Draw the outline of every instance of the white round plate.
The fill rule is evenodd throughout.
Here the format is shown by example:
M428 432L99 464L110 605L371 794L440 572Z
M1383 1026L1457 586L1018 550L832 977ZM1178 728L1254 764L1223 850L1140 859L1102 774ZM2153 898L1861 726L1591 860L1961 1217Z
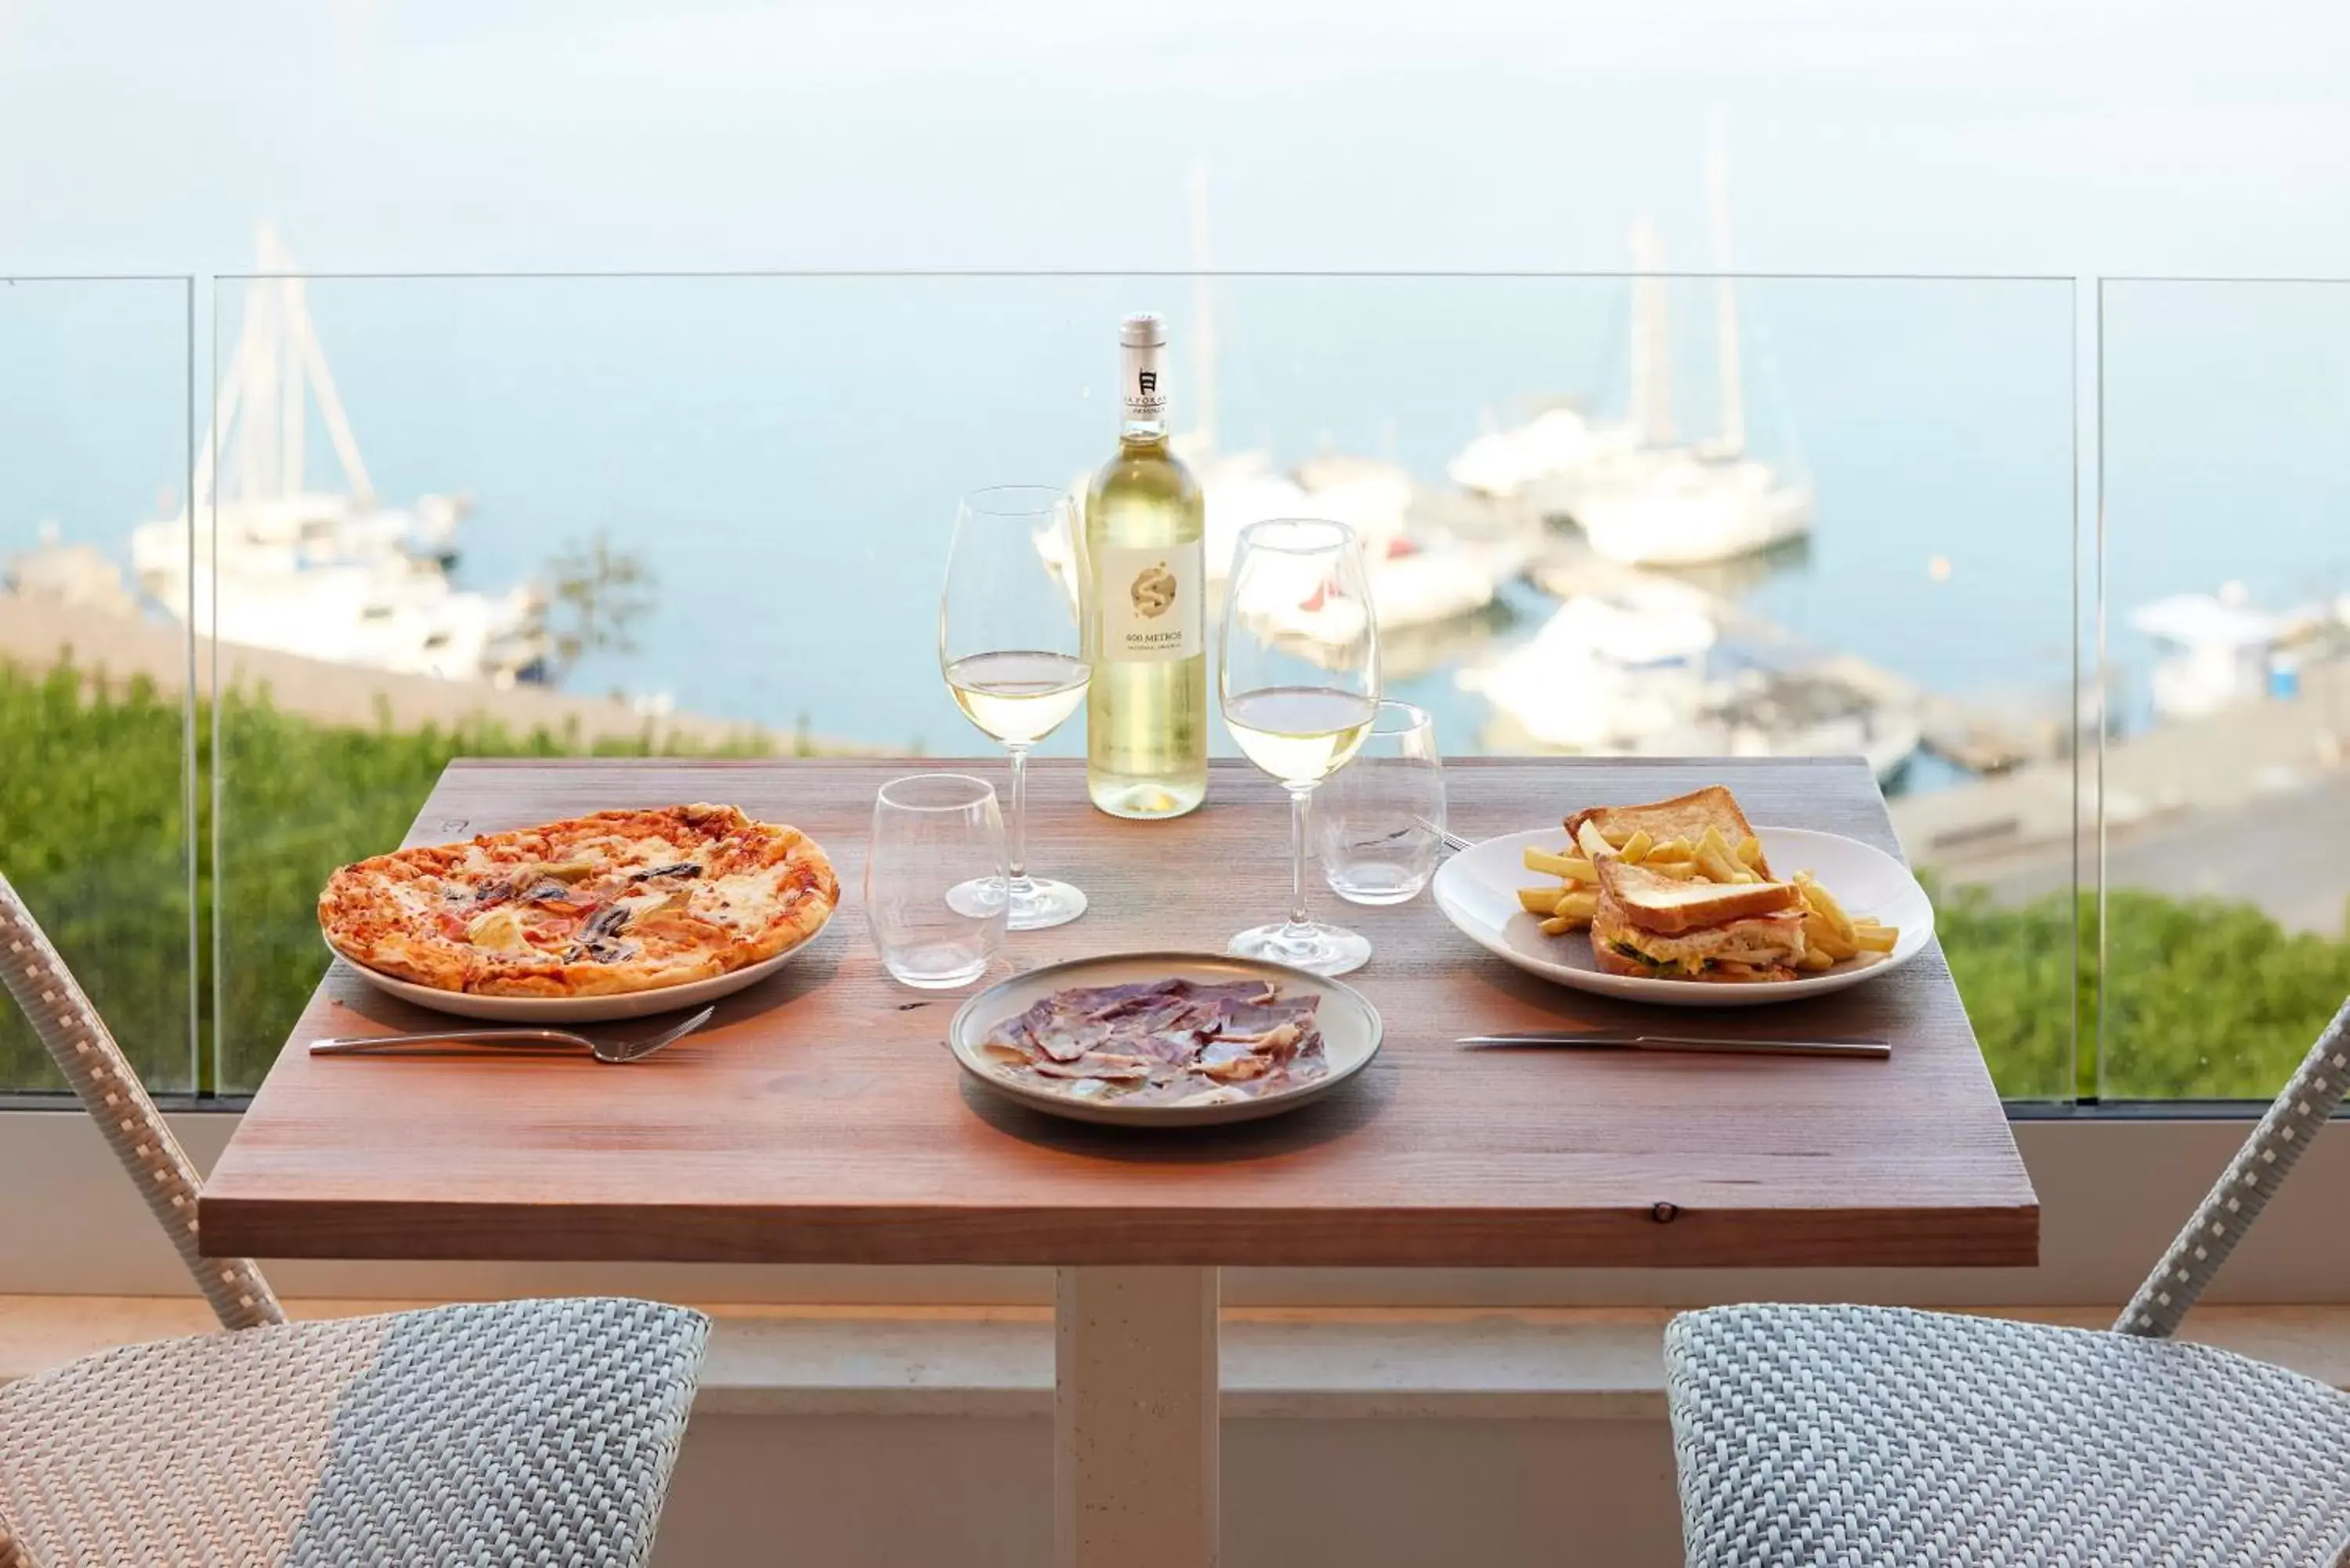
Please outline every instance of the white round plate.
M329 949L369 983L392 996L444 1013L501 1023L547 1024L619 1021L696 1007L750 987L792 961L815 942L825 929L821 926L799 943L770 959L714 977L651 990L596 996L547 998L486 995L450 992L409 981L375 971L328 943ZM827 926L837 909L825 917Z
M1524 868L1522 855L1530 846L1558 852L1567 842L1563 827L1554 826L1487 839L1452 857L1439 869L1431 888L1436 903L1455 926L1481 946L1522 970L1582 991L1635 1001L1680 1006L1727 1007L1781 1002L1837 991L1891 971L1924 950L1933 932L1933 909L1923 888L1903 863L1874 847L1836 834L1762 826L1754 828L1774 873L1783 877L1806 869L1851 915L1873 917L1900 930L1893 951L1874 961L1846 960L1832 969L1791 981L1740 983L1660 980L1601 972L1596 966L1586 931L1548 937L1517 899L1517 889L1552 880Z
M958 1012L950 1025L949 1044L961 1067L989 1089L1050 1115L1092 1123L1154 1127L1200 1126L1255 1119L1286 1112L1330 1094L1369 1064L1379 1049L1384 1025L1375 1007L1356 990L1336 981L1256 960L1220 955L1168 952L1111 955L1049 965L1006 979L972 997ZM1075 1099L1005 1077L980 1053L981 1043L993 1027L1055 992L1076 987L1107 985L1173 978L1208 983L1264 979L1285 992L1319 995L1318 1020L1329 1070L1320 1078L1262 1098L1204 1106L1132 1106Z

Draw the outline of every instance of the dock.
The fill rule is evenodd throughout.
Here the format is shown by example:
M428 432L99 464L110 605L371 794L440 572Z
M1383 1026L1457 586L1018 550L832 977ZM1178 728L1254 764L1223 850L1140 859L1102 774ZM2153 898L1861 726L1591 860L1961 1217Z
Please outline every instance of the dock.
M2001 701L1937 692L1857 656L1822 649L1793 631L1748 610L1734 598L1689 574L1665 574L1608 561L1575 539L1558 540L1529 568L1528 576L1541 591L1562 600L1582 594L1610 597L1636 594L1663 582L1693 598L1725 638L1762 653L1773 668L1846 688L1888 712L1905 713L1915 722L1923 750L1978 777L1994 775L2070 754L2072 725L2066 701L2044 697Z
M444 730L492 722L520 737L543 729L585 749L599 741L681 744L692 749L777 753L853 752L862 749L735 722L681 712L646 713L627 701L529 685L497 686L346 665L202 638L195 640L199 691L264 691L276 710L328 724L406 731L433 725ZM43 672L68 660L89 680L117 691L141 677L165 696L178 696L189 684L189 630L176 622L38 596L0 591L0 663Z
M2350 661L2306 667L2298 696L2258 701L2109 742L2102 763L2106 885L2142 888L2179 897L2216 896L2256 903L2290 929L2344 936L2350 893ZM1983 886L2003 901L2022 901L2071 885L2095 886L2098 865L2098 761L2093 751L2075 766L2070 759L2033 762L2001 775L1889 803L1895 825L1910 858L1958 883Z

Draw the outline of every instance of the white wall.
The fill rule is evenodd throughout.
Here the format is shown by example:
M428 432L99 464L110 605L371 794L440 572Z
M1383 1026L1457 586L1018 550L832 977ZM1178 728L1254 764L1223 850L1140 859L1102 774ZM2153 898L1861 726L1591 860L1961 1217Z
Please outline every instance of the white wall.
M1222 1438L1223 1568L1679 1568L1670 1441L1663 1422L1238 1420L1226 1422ZM655 1568L743 1568L772 1563L807 1568L1035 1568L1051 1558L1049 1419L696 1417L670 1497Z

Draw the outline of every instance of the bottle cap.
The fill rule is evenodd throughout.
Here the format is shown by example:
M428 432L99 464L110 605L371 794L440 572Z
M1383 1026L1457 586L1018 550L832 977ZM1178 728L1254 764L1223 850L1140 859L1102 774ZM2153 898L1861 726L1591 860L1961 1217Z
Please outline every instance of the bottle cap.
M1166 342L1165 319L1158 314L1146 312L1129 315L1121 319L1119 341L1122 347L1133 348L1163 347Z

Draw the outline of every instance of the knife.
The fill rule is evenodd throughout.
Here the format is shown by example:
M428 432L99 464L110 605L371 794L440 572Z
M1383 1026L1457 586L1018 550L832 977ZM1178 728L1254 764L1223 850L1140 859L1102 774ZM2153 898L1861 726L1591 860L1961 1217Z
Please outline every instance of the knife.
M1461 1037L1455 1044L1483 1046L1520 1046L1541 1045L1736 1054L1829 1056L1882 1060L1890 1057L1889 1042L1877 1037L1821 1037L1785 1039L1633 1033L1620 1031L1576 1031L1534 1030Z

